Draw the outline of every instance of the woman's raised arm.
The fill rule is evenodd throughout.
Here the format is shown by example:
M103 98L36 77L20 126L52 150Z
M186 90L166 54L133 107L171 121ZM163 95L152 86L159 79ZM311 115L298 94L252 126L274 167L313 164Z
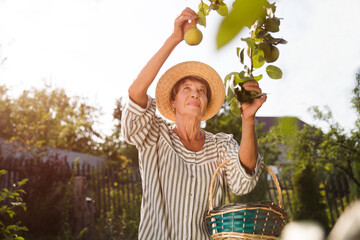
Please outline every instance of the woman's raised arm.
M184 38L184 33L191 25L196 23L197 15L192 9L186 8L176 19L174 25L174 31L171 35L157 52L148 62L142 70L129 88L128 92L130 99L142 107L146 107L148 99L147 98L147 91L151 84L154 80L160 69L173 50Z

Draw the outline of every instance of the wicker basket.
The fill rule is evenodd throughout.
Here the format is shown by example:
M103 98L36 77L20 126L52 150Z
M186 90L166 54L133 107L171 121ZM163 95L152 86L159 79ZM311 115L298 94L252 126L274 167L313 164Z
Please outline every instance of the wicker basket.
M262 166L270 173L277 187L279 199L279 206L269 201L246 203L238 203L228 204L214 208L213 207L213 188L217 173L230 160L227 160L220 165L216 170L210 184L209 193L209 210L204 216L208 231L212 240L231 240L240 239L245 240L270 239L278 239L281 231L285 224L286 214L282 207L283 203L281 189L278 181L274 173L265 165Z

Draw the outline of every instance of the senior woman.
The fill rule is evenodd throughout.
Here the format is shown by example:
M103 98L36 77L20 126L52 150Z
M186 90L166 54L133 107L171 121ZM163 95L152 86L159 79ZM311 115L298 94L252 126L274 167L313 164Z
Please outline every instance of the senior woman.
M184 32L197 20L197 14L187 7L175 20L174 31L155 55L149 61L129 88L129 99L123 110L122 125L122 135L128 143L136 145L139 152L139 162L143 193L141 209L141 219L139 229L139 239L209 239L202 217L208 208L208 197L210 181L217 167L227 159L231 160L218 174L214 189L214 206L224 203L227 187L234 193L239 195L248 193L254 188L261 172L260 164L262 160L258 152L257 141L254 128L255 114L266 99L266 95L250 104L242 104L242 139L240 145L236 142L230 134L219 133L214 135L201 129L199 123L214 116L219 110L224 100L224 88L220 76L209 66L203 63L190 61L178 64L166 71L158 82L156 89L156 100L147 95L147 91L162 66L172 51L184 39ZM254 81L244 84L245 89L261 93L258 82ZM166 118L176 122L170 126L161 117L156 114L156 108Z

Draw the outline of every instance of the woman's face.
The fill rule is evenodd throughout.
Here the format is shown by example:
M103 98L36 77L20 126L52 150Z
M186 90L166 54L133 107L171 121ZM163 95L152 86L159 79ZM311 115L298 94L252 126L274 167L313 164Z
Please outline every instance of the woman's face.
M178 92L175 97L175 100L172 101L172 107L175 109L176 115L180 115L184 117L188 116L189 117L193 117L195 116L200 118L204 116L207 106L208 102L207 95L207 90L205 85L199 81L187 79L179 86Z

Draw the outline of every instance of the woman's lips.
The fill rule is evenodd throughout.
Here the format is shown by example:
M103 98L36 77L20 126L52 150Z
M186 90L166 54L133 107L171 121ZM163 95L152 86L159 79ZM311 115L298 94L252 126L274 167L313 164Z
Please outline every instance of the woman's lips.
M188 105L196 107L200 107L200 104L197 102L189 102Z

